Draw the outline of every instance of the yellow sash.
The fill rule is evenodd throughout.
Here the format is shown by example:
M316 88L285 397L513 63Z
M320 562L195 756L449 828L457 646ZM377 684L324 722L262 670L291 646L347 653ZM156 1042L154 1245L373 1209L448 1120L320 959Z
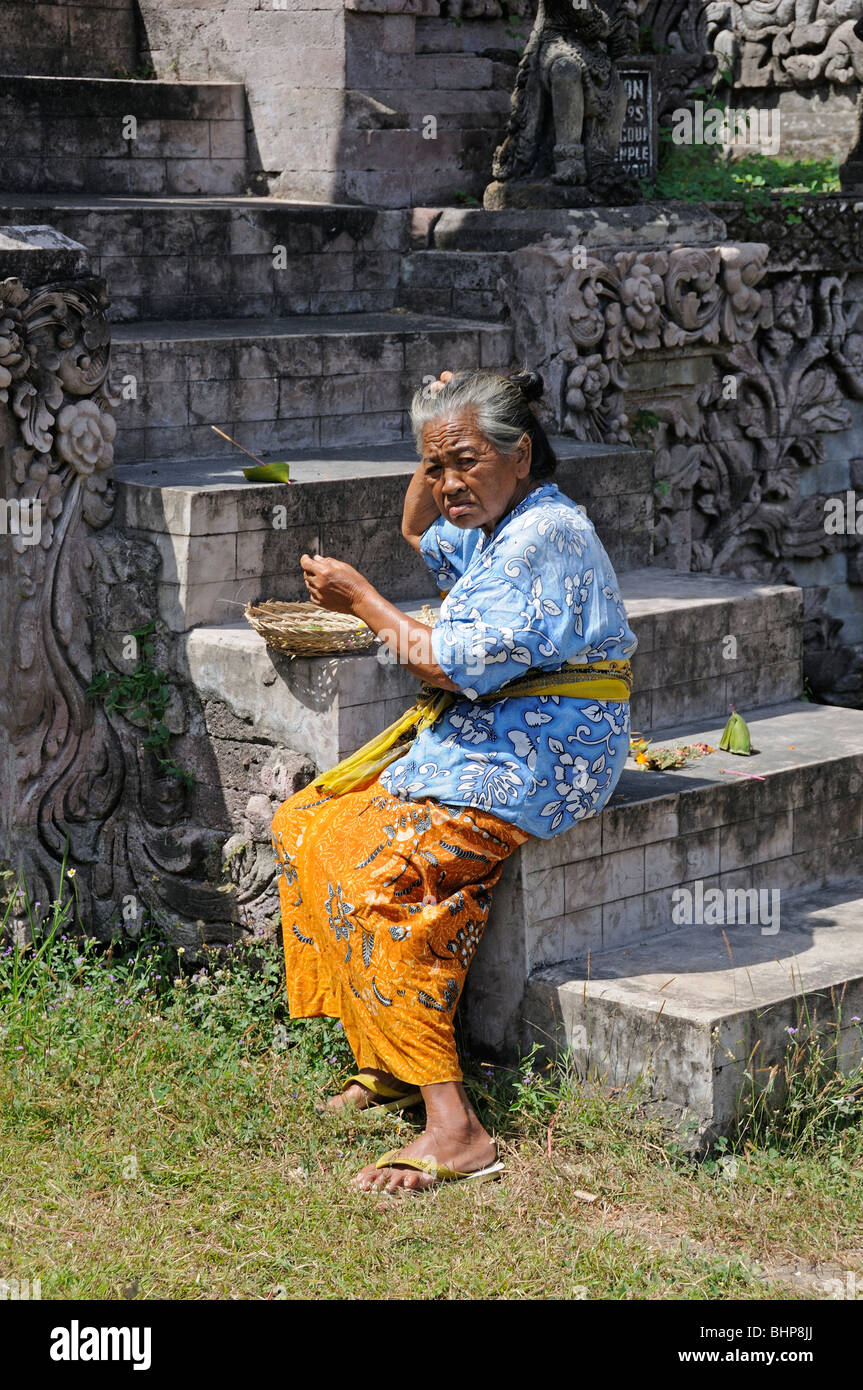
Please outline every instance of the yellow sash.
M421 697L397 720L355 752L315 779L312 785L339 793L346 792L375 777L390 763L407 752L417 735L432 725L456 699L465 697L423 683ZM518 678L497 690L478 697L483 703L530 695L554 695L601 701L629 701L632 683L630 661L600 661L584 665L566 665L554 671ZM409 739L402 738L409 730L413 730Z

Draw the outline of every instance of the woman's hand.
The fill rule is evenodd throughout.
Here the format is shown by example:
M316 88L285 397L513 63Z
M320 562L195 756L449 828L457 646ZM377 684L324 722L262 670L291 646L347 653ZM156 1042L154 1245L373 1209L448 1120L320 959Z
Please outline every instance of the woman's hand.
M404 665L421 680L441 688L455 691L459 689L435 662L431 642L431 628L407 616L387 600L353 567L343 562L323 556L303 554L300 561L311 601L332 611L352 614L365 622L382 641L393 659Z
M429 384L428 390L430 394L437 394L453 377L453 372L447 370L442 372L439 379Z
M369 583L355 568L341 561L318 555L312 557L303 553L300 561L304 574L304 578L311 601L329 610L342 613L354 613L355 607L371 590Z

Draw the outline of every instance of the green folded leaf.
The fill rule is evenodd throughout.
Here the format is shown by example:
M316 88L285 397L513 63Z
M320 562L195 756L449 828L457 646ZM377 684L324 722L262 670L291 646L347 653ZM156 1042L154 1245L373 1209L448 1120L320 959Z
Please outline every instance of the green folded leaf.
M721 750L735 754L747 756L751 755L750 733L743 717L733 710L723 732L719 746Z
M243 468L244 477L249 481L256 482L279 483L289 483L290 463L279 461L264 465L257 465Z

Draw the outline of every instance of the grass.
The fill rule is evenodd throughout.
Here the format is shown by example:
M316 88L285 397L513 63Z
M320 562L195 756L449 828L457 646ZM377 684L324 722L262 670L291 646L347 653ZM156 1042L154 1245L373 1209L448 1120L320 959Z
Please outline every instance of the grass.
M839 159L786 159L753 153L739 158L725 157L716 145L673 145L668 132L662 131L659 170L654 181L642 184L645 197L700 202L740 200L750 221L759 222L771 206L771 200L776 194L786 223L791 226L801 221L801 198L812 194L839 191Z
M752 1122L735 1144L720 1144L707 1162L693 1163L637 1094L579 1085L566 1065L545 1068L533 1054L512 1070L469 1061L468 1085L485 1123L496 1132L508 1167L504 1182L477 1187L456 1184L414 1197L388 1199L353 1191L348 1180L361 1164L410 1138L418 1121L399 1116L317 1115L314 1100L338 1088L352 1061L338 1023L285 1019L280 950L266 941L236 947L190 966L150 921L136 941L121 937L108 949L74 932L74 899L55 901L44 918L21 893L36 944L0 947L0 1278L41 1279L43 1299L360 1298L791 1299L811 1292L780 1281L782 1262L860 1271L863 1203L860 1078L817 1076L804 1043L791 1040L785 1085L800 1104L793 1123L754 1104Z

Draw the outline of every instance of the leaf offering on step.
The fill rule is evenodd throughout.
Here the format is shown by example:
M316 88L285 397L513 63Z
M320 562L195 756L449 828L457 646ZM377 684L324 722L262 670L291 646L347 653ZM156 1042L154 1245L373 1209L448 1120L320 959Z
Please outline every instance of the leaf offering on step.
M719 747L723 751L744 756L752 756L749 728L741 715L732 709L732 712L723 732Z
M290 468L289 463L282 461L243 468L244 477L249 481L255 482L278 483L287 483L291 481L289 476Z
M704 743L649 749L647 740L641 739L636 743L631 743L631 753L636 763L648 770L656 770L660 771L675 770L714 752L714 747Z

